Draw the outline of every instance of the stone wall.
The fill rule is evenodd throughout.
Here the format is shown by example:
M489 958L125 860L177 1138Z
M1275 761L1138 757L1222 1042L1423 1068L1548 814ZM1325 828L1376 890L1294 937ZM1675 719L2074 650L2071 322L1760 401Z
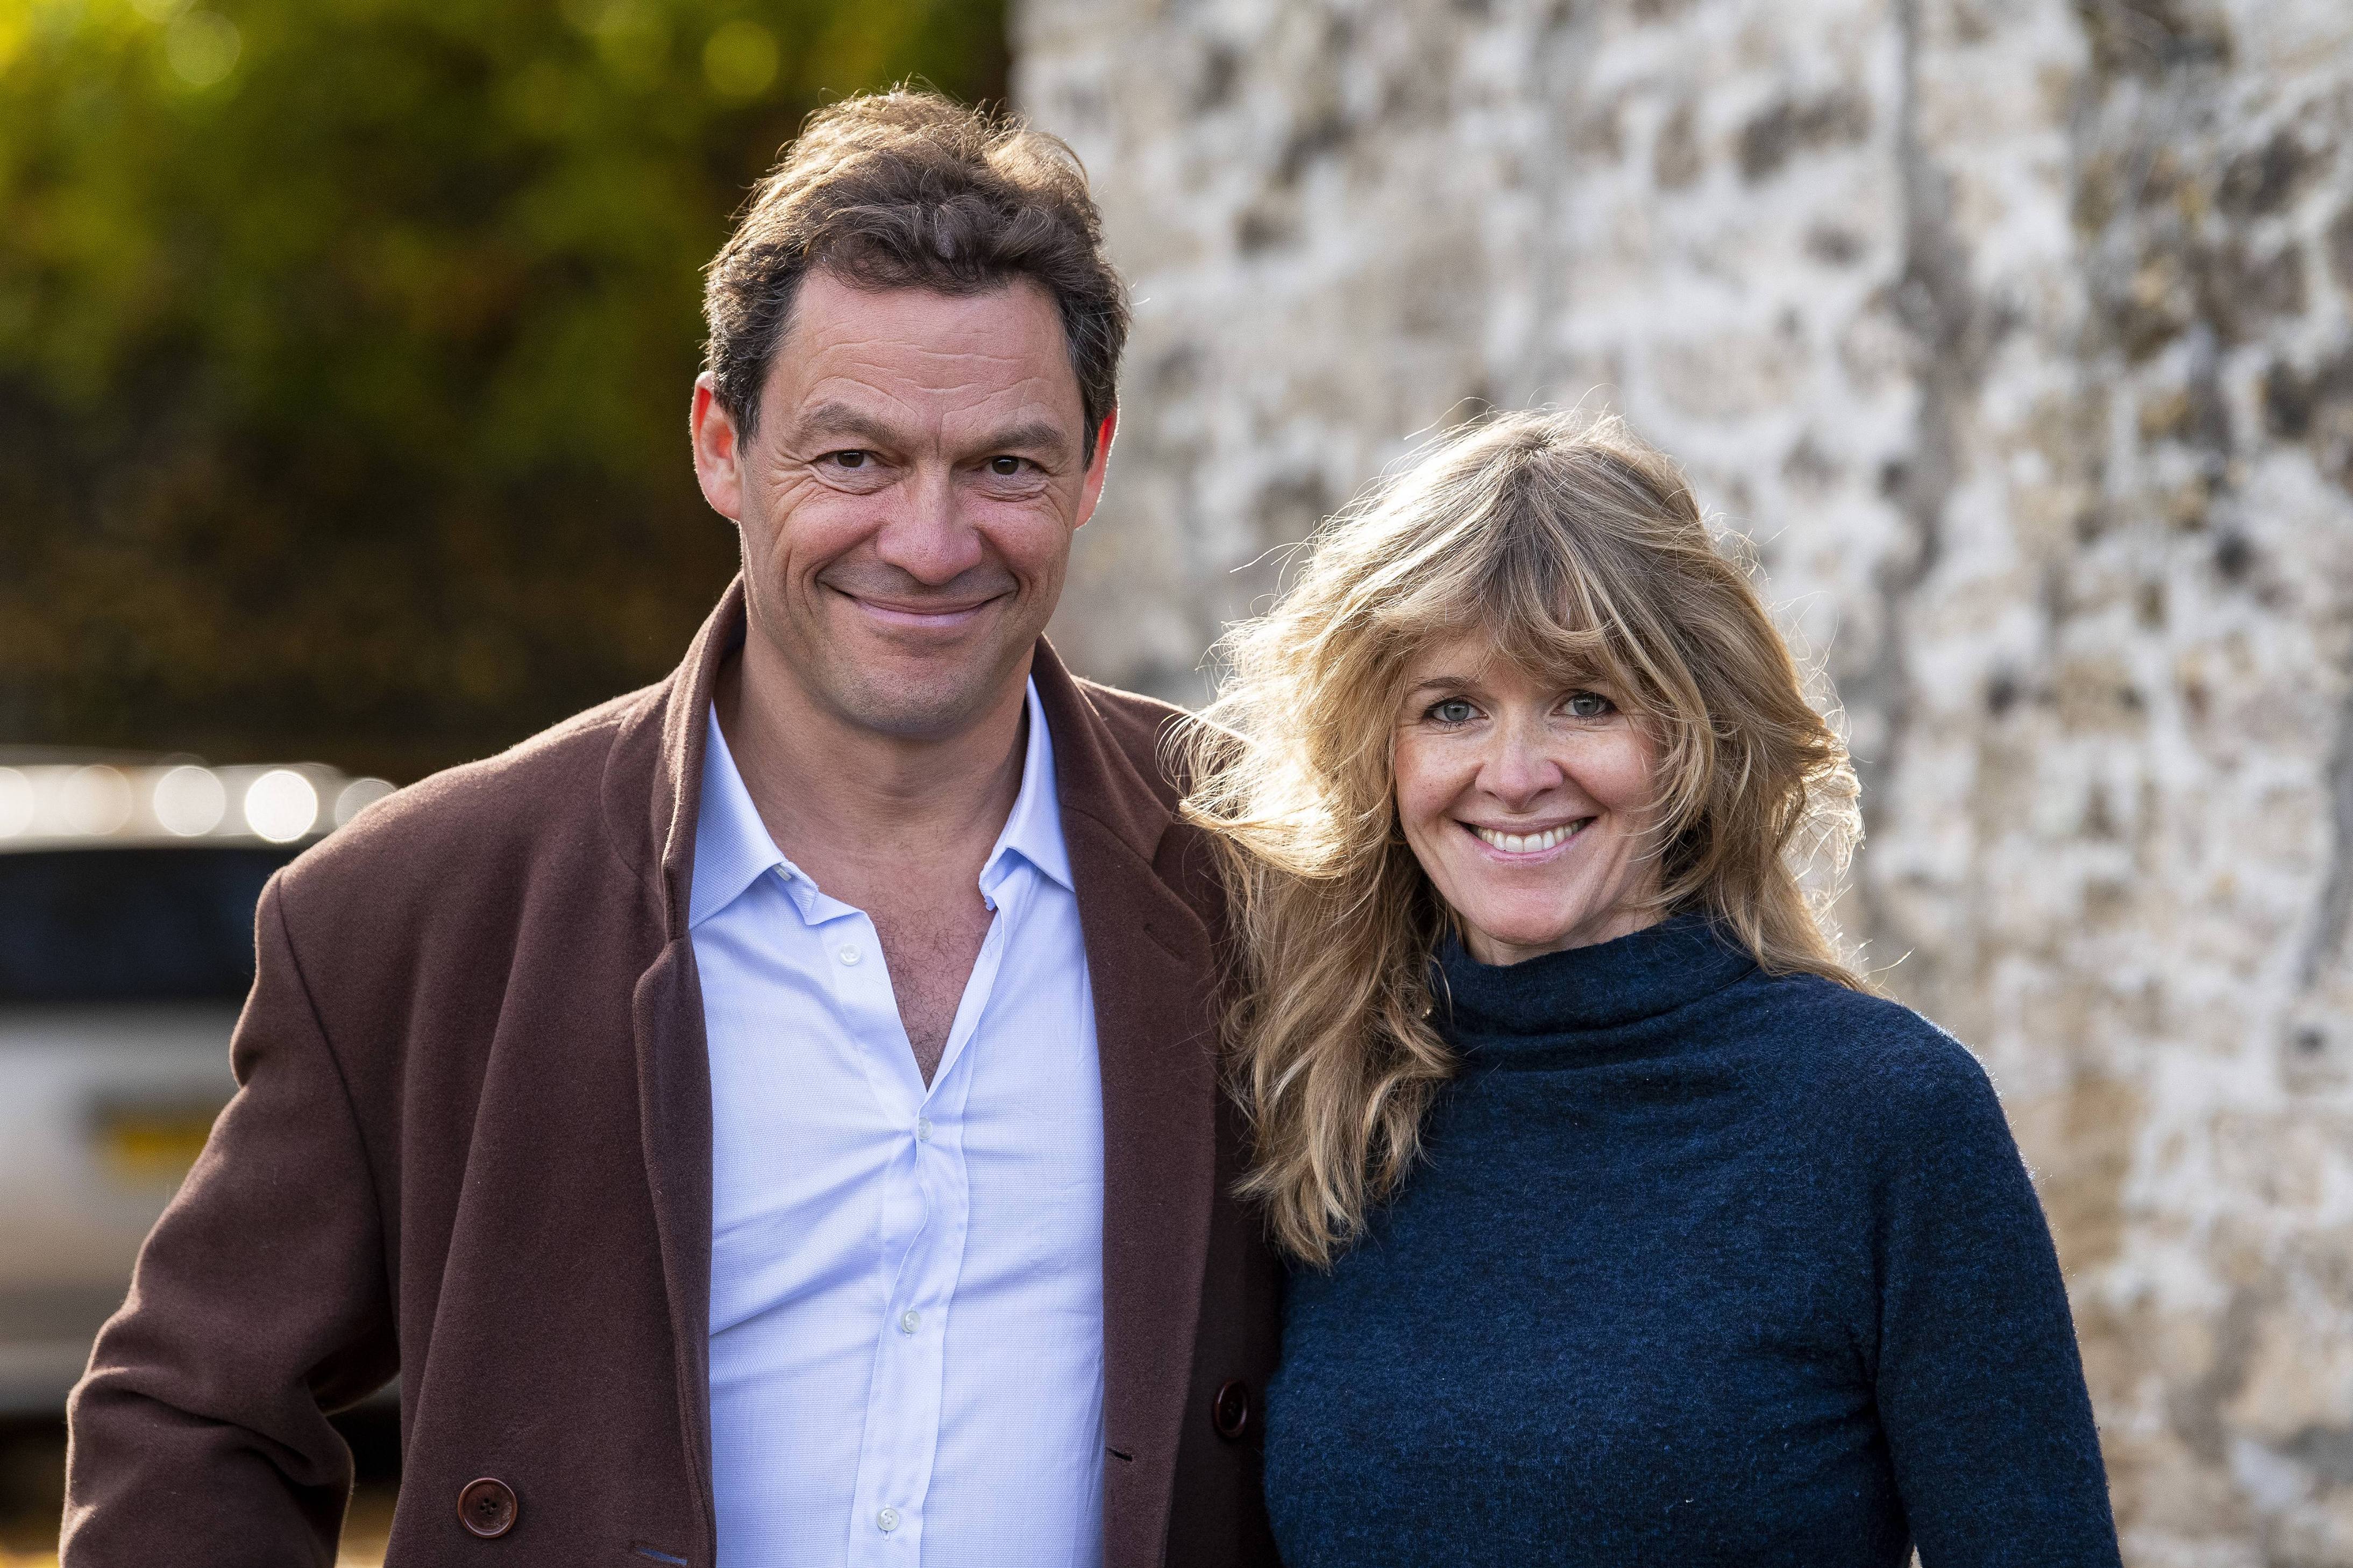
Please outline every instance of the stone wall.
M1790 629L1826 666L1862 765L1870 835L1841 916L1887 987L1970 1040L1993 1071L2038 1178L2067 1269L2132 1563L2353 1564L2353 8L2325 0L1029 0L1016 6L1017 97L1087 159L1140 304L1110 498L1082 540L1058 638L1082 668L1179 697L1198 696L1203 645L1275 581L1275 555L1425 431L1493 403L1606 401L1686 462L1726 527L1748 537Z

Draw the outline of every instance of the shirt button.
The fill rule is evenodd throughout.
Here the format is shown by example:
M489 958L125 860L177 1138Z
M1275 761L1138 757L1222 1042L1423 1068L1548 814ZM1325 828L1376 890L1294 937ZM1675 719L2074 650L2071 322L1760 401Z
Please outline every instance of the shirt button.
M920 1325L920 1314L916 1310L909 1310L902 1313L899 1321L899 1326L902 1333L911 1335L916 1332Z
M839 952L837 956L841 963L847 966L854 966L860 962L861 956L860 951L855 946L843 946Z
M933 1125L929 1118L921 1118L916 1124L915 1135L919 1142L928 1142L932 1137Z
M900 1514L894 1508L885 1507L879 1510L876 1520L878 1527L886 1533L894 1531L900 1524Z

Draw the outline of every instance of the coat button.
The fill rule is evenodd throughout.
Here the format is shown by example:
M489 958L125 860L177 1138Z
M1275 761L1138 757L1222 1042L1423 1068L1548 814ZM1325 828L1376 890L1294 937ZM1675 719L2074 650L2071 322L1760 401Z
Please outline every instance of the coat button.
M1252 1412L1252 1402L1249 1385L1239 1380L1228 1380L1219 1386L1214 1398L1210 1413L1214 1427L1220 1436L1229 1439L1239 1439L1248 1428Z
M462 1489L458 1502L459 1519L465 1529L477 1537L492 1540L506 1534L515 1524L520 1508L514 1491L505 1483L491 1477L474 1480Z

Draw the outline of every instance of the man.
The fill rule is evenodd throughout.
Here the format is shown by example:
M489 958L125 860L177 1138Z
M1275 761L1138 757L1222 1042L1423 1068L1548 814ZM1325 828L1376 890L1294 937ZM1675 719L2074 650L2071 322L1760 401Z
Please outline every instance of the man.
M1229 1197L1240 1142L1217 1090L1211 999L1219 907L1209 866L1155 757L1169 709L1070 678L1040 637L1106 473L1126 314L1082 175L1060 143L923 94L857 98L819 115L768 180L709 274L709 367L693 392L693 458L706 497L740 528L745 567L670 679L399 795L286 870L260 901L259 977L232 1047L241 1089L155 1235L72 1403L66 1563L321 1562L333 1549L350 1460L324 1415L400 1374L405 1469L389 1562L1034 1565L1271 1563L1258 1491L1256 1398L1274 1359L1277 1275L1255 1222Z

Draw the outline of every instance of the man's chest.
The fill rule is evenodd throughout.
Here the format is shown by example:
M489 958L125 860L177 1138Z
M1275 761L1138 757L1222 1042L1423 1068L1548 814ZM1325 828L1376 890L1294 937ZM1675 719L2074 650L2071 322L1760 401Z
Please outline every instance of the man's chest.
M887 899L874 901L868 912L886 966L898 1016L921 1075L927 1083L935 1073L997 917L973 889L965 888L961 896L934 900Z
M1074 906L1063 890L1048 887L1040 896L1009 898L974 943L952 985L937 983L939 965L924 970L923 1005L934 1011L937 1070L926 1079L909 1048L903 984L887 925L860 916L807 926L780 905L752 899L739 919L697 930L712 1093L714 1268L723 1265L731 1232L765 1233L756 1250L785 1245L814 1273L843 1265L820 1260L813 1238L863 1228L902 1201L929 1206L970 1194L974 1224L994 1223L993 1205L1018 1217L1039 1194L1066 1200L1076 1187L1100 1206L1102 1107L1093 997Z

